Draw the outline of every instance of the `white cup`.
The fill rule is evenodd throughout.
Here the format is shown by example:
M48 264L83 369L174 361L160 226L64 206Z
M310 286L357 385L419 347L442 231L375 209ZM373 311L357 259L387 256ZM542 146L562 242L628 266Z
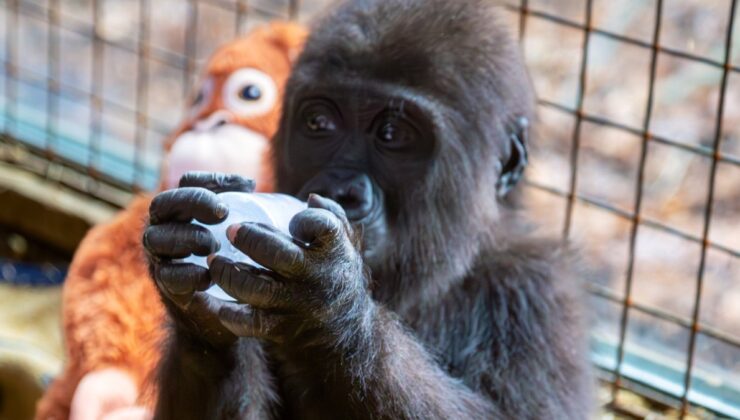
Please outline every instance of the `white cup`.
M227 218L221 223L214 225L207 225L193 220L193 223L206 227L220 243L221 247L216 254L226 257L236 262L241 262L258 267L262 267L232 245L226 237L226 230L231 225L246 222L256 222L274 226L284 233L289 234L288 228L290 220L299 212L307 208L307 204L291 196L283 194L225 192L218 194L218 198L228 207L229 211ZM212 285L206 292L211 295L222 300L236 301L217 285ZM192 255L182 260L185 262L207 267L206 257Z

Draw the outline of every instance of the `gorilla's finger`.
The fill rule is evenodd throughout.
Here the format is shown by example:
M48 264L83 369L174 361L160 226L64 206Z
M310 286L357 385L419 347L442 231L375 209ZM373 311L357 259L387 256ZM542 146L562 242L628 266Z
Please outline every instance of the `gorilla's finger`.
M331 211L321 208L308 208L294 216L290 222L289 227L290 233L297 239L312 246L326 247L327 246L335 246L339 244L345 235L345 229L344 222Z
M335 201L315 193L310 193L307 202L308 208L319 208L327 210L331 212L337 216L342 222L349 224L348 218L344 209L340 204Z
M150 224L158 224L164 222L188 222L194 219L207 224L215 224L224 220L228 214L228 207L220 201L215 193L204 188L192 187L185 187L165 191L155 196L150 206Z
M179 181L179 187L199 187L207 189L216 193L225 192L254 192L257 183L254 180L245 178L239 175L233 174L216 173L199 171L189 171L182 176Z
M220 310L226 302L214 297L203 291L196 291L186 304L181 306L185 310L185 315L193 325L197 326L197 330L196 334L203 337L218 348L223 348L234 342L236 336L223 326L218 318L218 314Z
M209 230L202 226L191 224L187 224L167 223L169 224L154 225L148 226L143 235L143 245L150 253L159 257L178 258L183 258L193 254L200 256L206 256L216 252L220 249L220 244Z
M239 301L260 309L282 309L288 307L291 302L291 294L287 285L271 278L267 271L240 263L235 263L229 259L221 256L217 256L209 260L209 269L212 281L220 286L225 292Z
M189 304L195 292L207 289L210 285L210 277L208 269L194 264L176 263L168 263L164 264L157 264L154 268L154 276L157 284L165 295L174 302L181 306Z
M218 314L221 324L234 334L241 337L252 337L266 339L277 339L274 335L285 315L272 314L259 309L253 308L248 305L242 305L230 303L222 306Z
M288 236L274 227L258 223L242 223L229 226L227 230L227 237L232 244L259 264L271 270L284 277L290 278L302 271L304 262L304 250L300 247Z

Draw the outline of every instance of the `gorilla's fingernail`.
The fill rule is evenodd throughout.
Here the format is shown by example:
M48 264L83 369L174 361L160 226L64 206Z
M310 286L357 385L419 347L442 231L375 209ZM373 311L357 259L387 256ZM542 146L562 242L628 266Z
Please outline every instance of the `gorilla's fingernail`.
M228 214L228 208L225 204L221 203L220 203L216 206L215 211L215 215L219 218L223 218L227 216Z
M226 231L226 235L228 240L233 243L235 239L237 233L241 225L237 224L233 224L228 227Z
M310 193L307 199L307 204L308 202L309 207L315 207L316 205L320 205L321 201L324 198L320 195L315 193Z
M208 266L210 267L213 260L216 256L216 254L211 254L207 256L206 261Z

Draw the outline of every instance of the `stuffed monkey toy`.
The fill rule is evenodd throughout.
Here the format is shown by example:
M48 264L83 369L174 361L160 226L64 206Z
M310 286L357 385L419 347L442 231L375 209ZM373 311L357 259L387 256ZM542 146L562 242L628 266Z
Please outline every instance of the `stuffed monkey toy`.
M67 357L64 369L51 385L37 407L36 419L76 420L148 418L156 390L153 381L167 317L158 293L148 274L141 239L151 195L140 195L110 222L93 228L79 246L70 268L63 290L63 324ZM260 190L269 191L272 187L272 170L269 159L269 141L277 128L284 85L289 75L293 59L297 57L306 35L306 30L296 24L275 22L220 48L208 61L199 89L183 122L166 142L160 189L176 188L180 176L190 170L215 171L237 173L255 179Z

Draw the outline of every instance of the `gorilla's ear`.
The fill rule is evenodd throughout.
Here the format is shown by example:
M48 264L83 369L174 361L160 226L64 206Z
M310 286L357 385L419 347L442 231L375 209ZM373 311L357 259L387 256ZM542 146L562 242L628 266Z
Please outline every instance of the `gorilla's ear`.
M528 163L528 152L527 148L529 133L529 120L525 117L520 117L509 132L508 137L511 152L506 161L501 161L501 171L499 179L496 186L498 197L504 197L512 189L523 176L523 172Z

